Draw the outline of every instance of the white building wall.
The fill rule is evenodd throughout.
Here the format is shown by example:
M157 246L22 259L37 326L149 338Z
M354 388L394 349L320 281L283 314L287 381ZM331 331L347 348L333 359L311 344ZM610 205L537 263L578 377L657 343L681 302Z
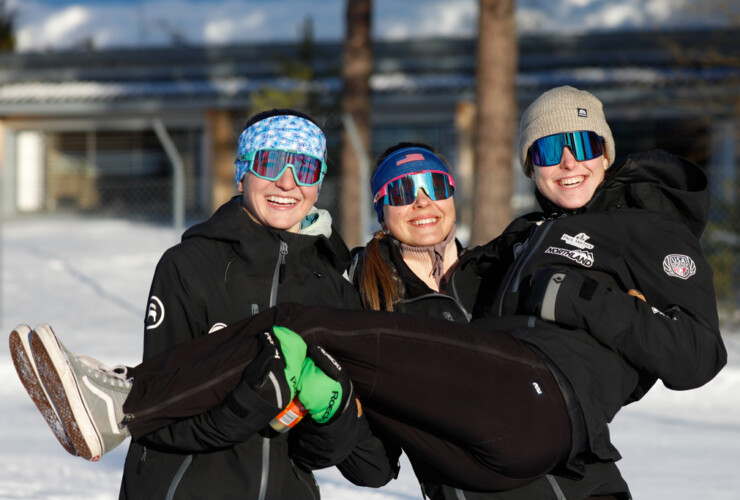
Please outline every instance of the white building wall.
M43 208L44 194L44 161L43 134L37 131L22 131L17 134L16 165L17 209L21 212L31 212L38 211Z

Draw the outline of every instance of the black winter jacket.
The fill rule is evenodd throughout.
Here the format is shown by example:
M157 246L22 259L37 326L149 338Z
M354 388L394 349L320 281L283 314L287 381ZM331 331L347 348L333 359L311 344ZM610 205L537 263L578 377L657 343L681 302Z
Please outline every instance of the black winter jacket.
M608 424L623 405L640 399L659 378L667 388L679 390L697 388L712 379L726 363L726 351L720 335L711 268L704 259L699 240L707 221L709 201L706 176L698 166L660 150L631 155L607 169L607 176L586 206L574 212L563 211L537 195L544 212L516 219L499 238L475 250L477 271L487 283L502 283L498 288L484 286L480 289L475 317L515 315L533 272L545 266L554 266L567 272L555 305L556 329L532 317L531 323L544 327L537 330L523 329L512 333L542 352L561 370L575 390L585 421L588 448L570 464L573 470L582 470L583 462L614 461L621 457L609 439ZM646 302L624 292L631 289L641 291Z
M592 495L613 495L625 500L630 498L629 490L614 462L585 464L584 477L578 479L552 474L513 490L497 492L483 492L464 490L454 486L454 481L446 477L444 471L439 471L428 466L425 461L409 456L415 474L420 482L424 495L432 500L550 500L571 500L582 499ZM409 269L402 257L400 242L391 236L378 240L380 255L391 265L404 285L404 298L395 310L407 313L465 323L469 322L481 280L478 274L478 252L468 252L456 241L460 255L458 262L443 279L440 293L431 289ZM356 248L357 262L350 274L355 284L363 266L364 252ZM401 448L386 440L385 445L392 462L397 460L401 453ZM362 475L353 481L362 485Z
M349 252L340 237L331 228L330 218L325 212L314 211L309 216L313 223L299 234L266 228L254 222L241 207L238 196L218 209L211 219L186 230L181 243L165 252L156 269L151 288L144 343L145 359L181 343L209 333L281 302L298 302L308 305L360 308L360 302L352 286L342 275L350 260ZM264 428L250 429L246 441L236 442L214 422L212 413L206 413L176 423L131 443L125 465L120 498L134 500L223 498L228 499L318 499L319 491L310 469L332 465L345 457L352 447L346 448L342 420L319 428L308 418L289 433L279 434ZM331 443L338 443L341 450L333 450ZM364 419L365 437L370 435Z

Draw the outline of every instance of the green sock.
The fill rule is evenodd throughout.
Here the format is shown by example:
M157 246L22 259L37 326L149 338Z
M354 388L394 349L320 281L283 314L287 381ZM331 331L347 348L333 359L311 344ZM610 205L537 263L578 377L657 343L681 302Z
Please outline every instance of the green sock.
M298 334L287 328L279 326L273 326L273 332L280 342L280 348L286 363L285 376L291 388L291 401L299 389L299 383L303 366L307 351L307 345Z
M305 358L300 380L298 397L301 402L309 412L312 418L318 423L325 423L333 417L339 408L342 400L342 388L340 383L326 375L314 362L311 358Z

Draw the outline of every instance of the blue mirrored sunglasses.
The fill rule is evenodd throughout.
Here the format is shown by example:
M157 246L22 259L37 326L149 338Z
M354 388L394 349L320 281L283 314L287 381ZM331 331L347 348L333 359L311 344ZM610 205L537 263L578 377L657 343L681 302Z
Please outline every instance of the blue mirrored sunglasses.
M249 171L258 177L266 180L275 181L281 177L287 168L291 167L296 184L300 186L313 186L320 183L327 170L327 166L323 159L317 158L309 155L281 150L266 149L251 152L236 158L238 162L249 163Z
M388 182L378 193L375 201L379 201L382 196L384 204L394 206L401 206L413 204L417 196L419 189L423 189L427 196L434 201L443 200L451 197L454 193L455 185L450 175L442 172L426 171L428 172L413 173L406 175Z
M586 131L576 132L556 134L540 138L534 142L530 148L530 152L533 164L540 167L558 165L561 161L564 147L568 147L577 161L587 161L598 157L603 154L603 139L596 132Z

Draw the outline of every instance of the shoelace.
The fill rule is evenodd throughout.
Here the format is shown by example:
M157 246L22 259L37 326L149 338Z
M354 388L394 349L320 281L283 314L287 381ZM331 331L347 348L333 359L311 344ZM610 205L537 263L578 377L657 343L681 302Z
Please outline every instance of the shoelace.
M133 379L126 377L127 369L124 365L117 365L113 367L109 367L101 364L96 360L87 356L81 355L76 356L82 361L88 371L94 378L99 379L102 377L106 378L108 383L127 388L131 387Z

